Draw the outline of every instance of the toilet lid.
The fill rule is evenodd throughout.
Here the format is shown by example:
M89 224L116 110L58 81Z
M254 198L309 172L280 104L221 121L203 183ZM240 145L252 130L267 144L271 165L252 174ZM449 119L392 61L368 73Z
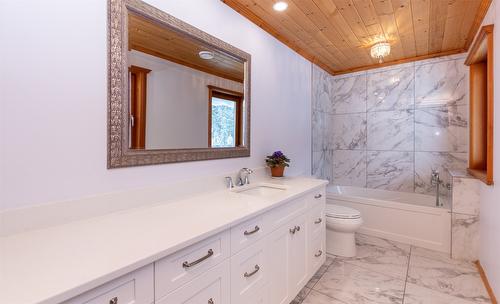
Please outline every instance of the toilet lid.
M346 219L356 219L361 217L361 213L359 211L352 208L337 205L327 204L326 207L325 212L327 217Z

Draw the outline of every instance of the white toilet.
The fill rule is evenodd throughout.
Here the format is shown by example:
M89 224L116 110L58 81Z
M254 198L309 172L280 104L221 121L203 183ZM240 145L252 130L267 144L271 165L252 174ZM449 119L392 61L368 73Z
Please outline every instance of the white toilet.
M327 229L326 234L326 247L327 253L334 255L346 257L352 257L356 256L355 232L359 229L363 222L360 212L355 209L332 204L326 204L326 209L325 213L326 217L326 225Z

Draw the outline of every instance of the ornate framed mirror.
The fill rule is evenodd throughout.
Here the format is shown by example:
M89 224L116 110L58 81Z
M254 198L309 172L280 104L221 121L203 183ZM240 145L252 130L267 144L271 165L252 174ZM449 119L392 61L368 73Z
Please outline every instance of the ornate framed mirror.
M250 156L250 77L251 55L184 22L140 0L108 0L109 23L108 36L108 168L112 168Z

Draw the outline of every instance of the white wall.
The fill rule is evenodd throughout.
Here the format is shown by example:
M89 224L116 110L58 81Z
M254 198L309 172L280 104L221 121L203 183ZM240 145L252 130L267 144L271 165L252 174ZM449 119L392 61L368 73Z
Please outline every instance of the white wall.
M485 271L496 296L500 298L500 199L500 104L497 102L500 97L500 66L498 63L500 59L500 33L499 28L494 28L494 97L495 101L494 110L494 179L497 185L491 186L481 185L480 201L480 261ZM490 24L494 24L500 13L500 5L494 0L491 5L482 25Z
M292 160L291 174L310 173L310 108L311 64L218 0L186 0L180 1L148 0L147 2L251 54L252 58L252 146L250 158L219 160L106 170L107 36L107 1L99 0L77 1L56 0L46 1L24 0L15 1L0 0L0 65L2 69L0 76L0 210L26 206L47 202L78 198L90 195L138 187L169 183L236 170L242 167L262 166L265 155L277 149L285 151Z
M151 69L147 76L146 135L146 149L208 148L208 85L243 93L243 84L203 72L137 51L133 50L128 54L129 64Z

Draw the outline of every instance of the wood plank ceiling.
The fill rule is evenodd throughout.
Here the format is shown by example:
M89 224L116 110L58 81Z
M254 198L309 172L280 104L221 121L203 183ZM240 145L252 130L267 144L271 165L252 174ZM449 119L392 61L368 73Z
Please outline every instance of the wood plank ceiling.
M305 57L332 74L340 74L398 63L464 52L468 49L485 15L491 0L286 0L288 7L284 12L273 11L274 0L220 0ZM370 47L381 40L391 43L391 52L382 65L370 56Z
M205 44L157 23L134 13L128 13L128 28L129 38L128 45L130 50L135 50L179 64L211 74L238 82L243 82L244 76L244 64L237 59ZM215 58L208 60L201 59L198 55L200 51L212 51Z

